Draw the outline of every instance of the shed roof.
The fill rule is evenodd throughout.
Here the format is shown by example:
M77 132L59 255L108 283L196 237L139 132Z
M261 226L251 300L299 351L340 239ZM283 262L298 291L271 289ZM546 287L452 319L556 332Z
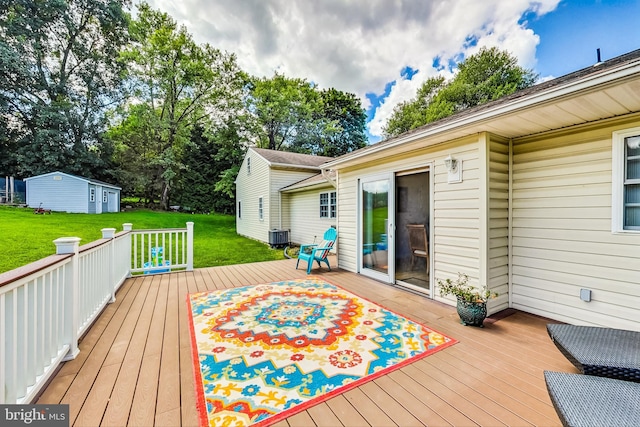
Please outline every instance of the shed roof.
M121 187L116 186L103 181L98 180L90 178L87 178L58 171L48 173L25 178L24 181L28 181L33 179L38 178L55 175L64 175L76 179L84 181L91 184L99 185L121 190Z

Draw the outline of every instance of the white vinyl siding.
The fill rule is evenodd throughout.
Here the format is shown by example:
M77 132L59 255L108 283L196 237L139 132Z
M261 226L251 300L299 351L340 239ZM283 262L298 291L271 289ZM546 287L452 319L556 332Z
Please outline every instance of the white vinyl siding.
M415 148L406 154L399 151L406 147L395 147L396 152L385 153L377 160L354 167L338 170L338 199L339 211L338 225L340 250L339 263L341 268L350 271L357 271L358 211L357 205L358 195L358 179L363 176L385 172L396 172L425 167L430 164L435 166L431 171L431 178L434 182L432 229L434 234L430 237L434 247L434 269L433 274L435 278L457 277L458 271L469 275L471 283L478 284L481 260L479 250L480 240L479 144L477 136L473 136L435 147ZM449 154L463 161L463 182L449 185L444 160ZM439 298L436 291L435 297Z
M284 212L280 213L281 199L280 189L310 177L318 174L320 171L308 170L301 171L299 170L271 168L270 182L271 194L270 192L271 201L269 219L272 225L271 228L278 229L288 229L287 216Z
M489 168L488 210L489 208L487 279L488 287L499 294L498 298L489 302L492 311L498 311L509 307L509 223L508 219L509 215L509 141L491 135L488 160Z
M268 242L268 232L271 227L268 220L260 221L259 216L258 201L259 197L263 197L264 208L263 213L265 220L269 216L269 191L270 169L268 163L261 157L249 151L236 178L236 199L242 201L242 220L236 222L236 229L237 233L263 242ZM247 160L251 154L251 174L247 174Z
M242 221L236 221L236 233L267 243L269 236L269 231L275 229L289 229L286 212L280 213L281 198L280 189L319 173L319 171L311 170L303 170L281 169L272 166L261 156L249 149L238 174L236 178L236 200L242 200ZM262 197L262 219L259 218L258 198ZM251 174L247 171L250 158Z
M612 144L612 132L624 127L595 127L591 130L564 132L544 137L517 140L513 142L512 223L512 299L514 308L573 324L581 324L640 330L637 308L640 304L640 253L636 250L640 245L640 234L612 234L612 171ZM591 303L580 300L580 289L590 289L593 293Z
M327 193L327 190L316 190L300 191L284 194L285 206L288 210L291 219L290 228L291 232L290 239L293 243L299 244L312 243L315 238L316 243L322 240L322 236L327 229L331 227L335 227L337 222L335 218L318 218L318 206L319 194L322 192Z

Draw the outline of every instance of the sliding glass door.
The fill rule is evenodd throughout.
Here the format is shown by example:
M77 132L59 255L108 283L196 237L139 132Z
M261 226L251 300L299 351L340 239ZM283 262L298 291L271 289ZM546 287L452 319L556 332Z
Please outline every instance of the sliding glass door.
M393 276L393 265L390 261L393 257L393 215L394 211L393 206L394 195L393 178L391 174L386 174L369 177L360 181L360 237L359 241L360 249L360 270L362 274L391 283Z

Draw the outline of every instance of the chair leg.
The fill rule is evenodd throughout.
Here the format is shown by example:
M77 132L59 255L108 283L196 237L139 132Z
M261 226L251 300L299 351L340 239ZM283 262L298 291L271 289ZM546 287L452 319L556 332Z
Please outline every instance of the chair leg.
M308 275L311 274L311 270L313 265L313 260L309 260L308 262L307 269L307 273Z
M298 269L300 258L298 258L297 260L296 267L296 271Z

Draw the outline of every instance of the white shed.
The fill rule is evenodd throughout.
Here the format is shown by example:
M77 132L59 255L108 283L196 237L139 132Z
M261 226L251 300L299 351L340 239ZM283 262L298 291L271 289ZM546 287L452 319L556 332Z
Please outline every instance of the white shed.
M27 206L34 208L42 207L44 209L73 213L91 213L118 212L120 208L120 196L121 188L98 180L76 176L57 171L41 175L25 178Z

